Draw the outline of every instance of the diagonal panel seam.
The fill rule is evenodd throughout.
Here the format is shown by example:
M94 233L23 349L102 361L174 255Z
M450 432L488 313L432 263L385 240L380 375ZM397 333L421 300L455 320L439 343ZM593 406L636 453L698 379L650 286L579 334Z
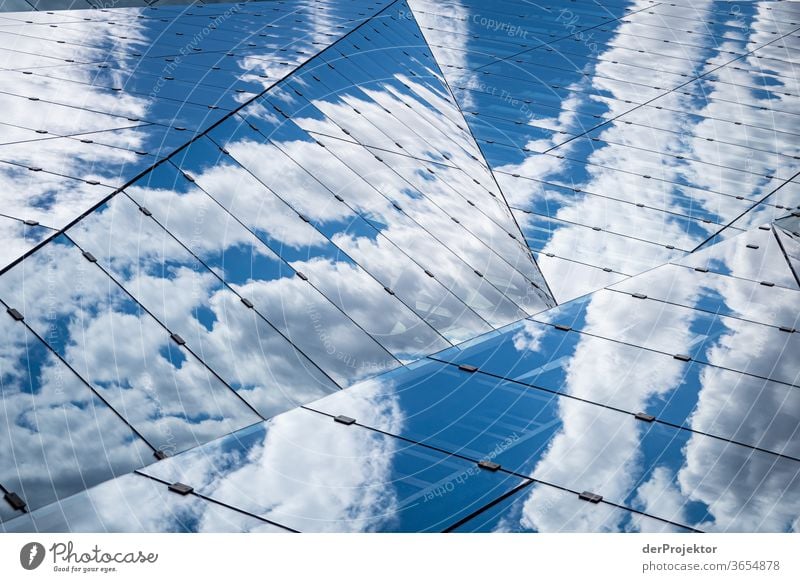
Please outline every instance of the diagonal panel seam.
M779 247L787 264L795 279L800 287L800 275L795 269L791 261L779 234L774 224L772 224L772 231L777 241Z
M58 236L64 233L112 199L122 191L146 175L154 169L172 158L195 142L204 137L211 131L266 94L317 57L386 11L400 0L393 0L380 10L316 53L310 56L304 61L262 91L232 110L203 130L197 133L188 141L140 172L109 194L91 206L48 237L0 269L0 276L11 269L36 252Z
M430 44L422 28L414 17L424 40L433 57L433 62L439 75L441 75L442 81L460 114L463 119L471 137L482 157L491 176L493 181L497 188L517 230L520 236L520 241L526 241L526 238L510 206L504 193L497 180L493 170L487 159L484 151L474 134L472 128L462 110L461 106L436 58L435 53L430 47ZM527 255L536 269L545 285L545 290L551 299L554 307L558 304L548 282L544 276L529 246L525 244L527 248ZM409 13L413 15L414 11L408 3L403 0L406 5L409 9Z

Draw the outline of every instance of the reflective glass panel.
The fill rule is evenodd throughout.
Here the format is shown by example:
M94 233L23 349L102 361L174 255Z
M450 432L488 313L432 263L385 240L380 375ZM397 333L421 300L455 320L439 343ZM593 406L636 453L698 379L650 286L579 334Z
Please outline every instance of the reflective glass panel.
M23 314L25 322L157 450L172 454L258 421L259 417L229 388L214 375L191 353L170 338L170 333L95 264L91 262L65 236L61 235L0 277L0 299Z
M493 472L478 468L475 464L354 425L347 426L319 413L298 409L246 430L155 465L146 473L169 482L179 481L193 486L198 493L301 531L373 532L378 531L441 531L522 483L522 479L503 472Z
M219 533L248 532L287 532L284 528L205 500L195 495L181 495L169 491L167 485L134 473L112 480L0 526L10 533L35 532L62 533L79 532L168 533L207 532Z
M0 407L0 437L4 443L0 450L0 482L6 491L14 492L32 510L153 461L152 450L85 383L21 323L4 313L0 319L0 371L2 403ZM0 521L21 513L13 511L4 498L0 500Z

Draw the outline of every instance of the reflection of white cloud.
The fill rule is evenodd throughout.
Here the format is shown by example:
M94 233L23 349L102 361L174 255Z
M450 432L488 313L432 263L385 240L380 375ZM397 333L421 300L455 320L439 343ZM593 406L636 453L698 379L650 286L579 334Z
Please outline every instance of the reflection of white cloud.
M264 434L256 433L259 439L244 451L231 446L227 439L199 449L179 467L171 463L151 467L148 472L169 479L180 477L211 498L222 501L233 500L242 509L301 531L328 531L343 532L387 530L396 524L400 493L392 479L395 456L402 453L397 450L398 440L360 427L346 427L321 417L310 426L314 413L294 411L274 418L268 423ZM381 404L388 427L401 428L400 411L391 400L384 400ZM369 409L373 405L368 398L362 403ZM353 401L356 413L361 404Z
M83 259L75 248L59 242L48 245L46 252L37 252L0 278L0 294L7 303L14 305L25 314L26 320L39 334L57 345L67 362L105 397L117 411L142 433L154 447L173 453L224 434L258 420L235 396L192 357L173 362L165 356L171 343L168 334L147 315L135 309L125 295L99 269Z
M104 263L108 263L112 273L122 285L173 332L179 333L205 362L238 390L241 396L265 416L270 416L330 392L334 387L309 361L303 358L277 333L241 303L240 299L225 287L169 235L151 220L145 218L127 197L119 196L109 203L107 209L96 211L69 232L84 248L89 249Z
M69 82L42 75L24 75L17 71L4 73L5 90L23 97L0 93L0 105L5 123L33 129L45 129L56 135L94 131L132 125L125 118L140 118L148 109L148 100L125 92L111 92L92 86L97 71L90 68L63 66L65 58L80 62L111 62L122 70L131 69L133 56L124 56L145 42L144 25L135 19L122 23L77 21L59 28L59 38L74 35L80 38L91 37L91 45L47 42L46 47L47 56L34 56L44 51L41 39L26 35L2 35L0 42L12 42L15 56L26 52L25 61L14 61L14 67L34 68L59 63ZM127 162L133 161L146 135L144 131L130 130L123 133L105 136L117 147L87 147L78 140L61 138L0 147L0 158L78 178L107 182L119 180L118 170ZM0 183L5 211L19 218L32 218L54 227L60 227L96 202L108 191L103 188L93 188L85 183L39 172L28 178L17 169L0 164ZM62 102L65 86L70 92L70 101L81 107L65 108L48 102ZM116 120L95 111L113 111L119 116ZM113 45L119 50L111 54L107 48Z
M658 243L647 244L569 224L560 224L542 250L541 267L548 280L565 281L569 262L544 259L546 253L635 274L675 256L677 252L663 249L666 243L681 249L692 249L718 228L696 220L688 231L685 221L676 221L669 213L685 214L687 207L727 222L739 212L738 201L726 206L726 199L713 191L754 198L771 190L764 175L790 173L794 165L780 144L785 138L766 143L767 152L726 144L730 130L719 136L719 118L729 119L742 99L750 105L750 115L769 100L770 110L758 112L766 122L775 104L792 98L777 94L790 88L781 86L778 76L768 93L736 87L762 85L752 72L726 70L725 82L704 81L704 94L687 95L679 90L657 100L658 107L646 107L631 114L640 124L610 123L594 135L605 141L574 140L552 152L584 161L591 165L567 162L552 155L530 155L521 162L499 166L505 172L560 183L665 211L660 220L652 220L642 212L622 212L602 197L582 194L562 198L548 192L547 203L557 205L553 217L589 226L602 223L603 229ZM615 34L591 63L590 75L569 86L556 124L553 119L535 119L534 124L573 133L573 115L598 100L606 104L609 116L625 113L646 96L636 94L638 82L648 87L647 98L684 81L675 74L656 78L649 62L653 54L672 55L682 61L688 71L694 62L699 70L711 69L704 62L723 51L742 51L745 42L762 43L772 38L769 12L759 5L752 17L744 15L747 36L726 38L711 47L711 37L689 32L678 26L654 28L638 22L661 18L642 13L618 23ZM527 208L544 193L534 181L505 179L503 188L511 204ZM452 32L429 32L453 49L442 58L454 60L468 34L457 41ZM532 140L525 145L533 151L543 151L566 139L557 133L550 139ZM457 20L443 17L437 28L453 31ZM532 227L535 216L520 213L517 217L523 227ZM578 294L585 292L592 283L577 284ZM645 2L633 2L632 10L645 8ZM637 178L631 174L654 176L652 180ZM571 278L592 272L569 272ZM752 70L758 70L758 60L753 57ZM448 76L457 75L457 69L447 69ZM652 84L662 85L661 90L649 90ZM436 7L425 5L425 9L436 13ZM712 5L701 1L697 9ZM652 130L647 125L655 125L663 131ZM685 90L699 88L695 82Z
M0 483L20 495L32 510L119 474L123 474L152 460L152 453L106 405L102 403L78 377L70 371L19 323L5 317L0 323L0 371L3 398L0 407L0 428L5 444L0 450Z
M421 28L435 59L440 63L451 63L454 67L447 71L447 78L452 80L452 85L469 85L477 81L478 75L469 70L468 54L467 50L468 46L471 9L464 6L460 0L447 3L446 15L439 13L441 6L424 0L409 0L408 5L412 11L412 16ZM468 92L460 92L455 95L465 108L471 105Z

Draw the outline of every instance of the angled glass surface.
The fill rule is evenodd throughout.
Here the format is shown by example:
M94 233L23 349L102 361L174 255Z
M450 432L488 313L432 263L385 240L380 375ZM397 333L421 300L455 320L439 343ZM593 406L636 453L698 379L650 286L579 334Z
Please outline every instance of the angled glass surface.
M396 360L323 295L298 277L291 267L197 186L170 164L162 164L127 189L127 193L219 277L245 301L252 303L256 312L263 316L293 344L340 385L347 385L364 376L389 369L397 365Z
M664 211L660 208L646 205L644 200L633 201L597 195L577 189L532 180L499 172L497 176L501 187L510 192L509 204L514 208L565 221L592 227L600 227L604 230L627 236L665 245L670 244L678 248L691 249L719 230L722 224L712 222L707 219Z
M448 196L437 179L426 178L425 174L431 175L426 166L414 159L388 152L366 151L360 146L343 141L319 136L319 141L339 158L346 159L361 176L369 176L369 180L390 202L398 207L412 220L434 235L471 265L479 278L483 278L515 304L530 314L547 308L542 288L530 278L519 271L514 267L526 261L531 265L525 269L535 269L526 249L520 249L518 242L505 234L477 234L464 226L464 216L473 211L468 202L461 200L451 215L422 194L423 191L441 198ZM403 177L402 173L413 174L417 183L410 182ZM499 249L509 251L504 253L492 250L492 245L497 245ZM511 255L513 263L504 259L503 254ZM457 201L451 200L448 204L453 205Z
M613 533L626 532L663 533L681 533L691 531L686 528L604 503L593 504L579 499L577 495L542 483L533 483L490 508L480 513L453 530L457 533Z
M380 230L352 210L347 203L336 198L359 199L358 187L368 187L360 178L335 158L330 158L315 141L271 142L242 122L236 123L233 119L212 130L211 136L221 142L230 155L250 170L267 187L293 208L302 213L319 232L367 271L380 283L391 290L418 315L450 341L462 341L492 328L463 303L455 298L442 284L425 274L425 268L411 259L398 247L380 235ZM265 158L271 159L270 166L264 166L259 161ZM283 151L282 147L291 150L291 156Z
M54 138L43 144L37 141L0 146L0 184L3 188L3 206L11 216L34 219L58 229L102 199L106 192L101 185L117 188L189 140L193 133L219 120L225 112L235 108L336 40L381 8L382 2L365 7L353 2L335 4L297 1L258 13L235 5L218 5L212 10L200 8L167 10L142 7L106 12L67 12L39 17L21 16L14 25L0 27L0 63L9 70L0 72L3 90L0 101L4 106L3 123L63 135L136 125L138 121L154 122L103 136L77 139Z
M798 291L775 286L769 287L753 281L726 276L710 272L701 272L674 265L665 265L624 281L610 288L630 294L643 294L650 299L664 301L709 312L775 326L793 328L800 318L797 308L800 297Z
M572 331L566 332L532 321L526 321L496 335L464 344L461 350L453 349L433 357L453 364L476 366L484 373L634 414L643 412L667 423L800 459L800 434L791 418L800 408L800 395L793 386L696 362L683 362L668 355ZM424 373L438 372L444 384L471 381L459 369L433 368L396 379L396 384L402 387L414 380L425 385ZM480 376L474 381L489 386L501 380ZM345 401L349 396L338 395L321 403ZM386 375L386 383L390 382L393 375Z
M505 294L536 311L547 298L546 292L530 293L531 281L543 288L543 283L519 237L511 216L474 146L464 150L464 144L474 143L465 132L463 119L453 105L444 84L431 70L430 55L415 49L409 54L407 45L417 46L421 40L413 20L401 17L399 12L356 32L267 94L265 102L303 129L366 179L377 182L379 190L430 231L443 232L455 229L447 242L497 285L502 283ZM274 117L257 125L265 136L272 137ZM367 54L379 53L385 58L361 62ZM354 143L370 146L365 150Z
M153 466L145 473L168 482L179 481L192 486L200 494L300 531L369 532L381 531L441 531L525 481L506 473L481 470L477 465L355 425L347 426L315 412L299 409Z
M797 118L793 113L795 85L791 68L769 67L748 52L774 40L777 26L767 13L745 7L739 14L705 22L682 18L681 8L665 8L674 18L661 23L648 7L609 6L590 8L569 3L546 10L535 6L522 15L514 3L490 6L461 3L457 12L447 12L431 2L412 0L411 7L491 166L499 176L518 176L576 190L555 192L547 201L538 199L537 187L522 180L500 182L511 205L578 225L543 222L533 215L516 214L530 246L536 251L632 275L680 255L664 252L664 246L691 251L776 188L799 168L795 159ZM579 192L593 193L638 205L630 212L609 212L608 202ZM542 271L547 281L564 280L563 262L543 262ZM574 297L590 285L577 280L571 293L563 282L557 283L561 296ZM606 231L657 243L663 247L642 245L607 235ZM603 228L603 233L586 231L580 225ZM771 208L765 206L762 221L771 219ZM740 221L736 228L748 228L754 222ZM738 57L733 66L712 70Z
M40 336L125 419L157 450L172 454L258 421L259 417L193 355L170 339L170 333L98 267L82 255L81 250L61 234L40 252L33 254L0 277L0 298L25 316L25 322ZM142 273L143 284L149 279Z
M780 226L776 226L774 231L781 248L794 275L796 280L800 283L800 226L795 216L790 220L779 221Z
M742 234L703 249L684 258L673 262L685 266L730 276L759 282L763 281L796 290L800 288L782 253L777 240L769 227L750 230Z
M34 220L46 226L60 228L93 204L97 203L112 192L112 188L91 178L66 176L48 171L43 171L41 167L20 165L0 161L0 182L3 186L3 213L22 220Z
M45 142L46 148L38 140L0 146L0 160L26 167L37 167L49 172L73 177L86 181L98 181L106 186L115 187L121 186L131 177L140 173L168 154L191 137L188 133L151 125L144 125L133 128L112 130L76 137L52 138Z
M790 492L800 479L800 461L654 422L643 422L630 414L489 377L438 364L440 370L417 369L420 377L405 384L381 383L378 378L311 405L332 415L347 415L362 424L448 450L455 448L474 459L486 458L511 470L577 493L589 490L612 502L690 527L712 530L789 531L800 512L800 504ZM776 502L765 506L758 500L767 497ZM666 495L673 501L669 504L659 503ZM753 475L752 479L740 479L742 474Z
M536 257L537 263L542 271L548 273L548 285L557 302L562 303L625 279L627 275L609 269L582 263L557 256L553 253L537 253Z
M800 380L800 364L796 357L800 349L800 334L785 332L774 327L694 309L650 300L644 301L627 294L606 290L600 290L588 296L565 304L533 317L541 322L570 327L581 332L638 346L683 358L688 357L717 366L789 384L798 384ZM792 295L781 298L790 303L777 309L790 313L797 306Z
M7 492L14 492L32 510L154 461L151 448L137 435L71 370L20 322L5 314L0 317L0 371L2 403L0 407L0 434L4 443L0 453L0 482ZM10 507L5 499L0 499L0 521L22 514Z
M267 321L245 305L239 296L156 222L152 216L147 217L129 197L120 194L72 228L68 233L83 249L92 253L103 268L166 328L165 335L178 334L189 349L229 386L235 389L240 398L265 418L336 390L338 386L320 368L297 349Z
M307 192L319 195L319 204L310 204L304 191L302 198L288 190L287 194L314 224L354 256L359 252L367 258L370 247L362 248L367 241L359 245L351 237L338 234L339 230L349 229L351 224L357 225L360 238L375 239L373 244L385 249L384 237L396 247L392 252L392 259L375 268L379 272L392 268L386 274L395 289L398 281L418 284L432 297L442 297L430 303L450 305L452 301L419 280L420 272L439 283L490 325L501 325L523 317L525 313L496 287L474 272L470 255L465 256L453 251L447 244L453 236L446 228L431 233L406 213L401 205L381 192L372 168L359 160L377 164L372 154L361 148L354 147L337 156L330 147L321 148L315 139L295 125L293 121L276 119L273 113L258 103L242 112L248 123L235 128L239 140L227 146L234 157L244 159L246 164L270 183L276 181L276 177L268 177L251 158L251 152L266 148L245 138L248 130L254 131L253 137L281 150L277 159L289 158L293 162L283 169L294 177L300 166L312 176L298 176L306 184L311 177L326 188L312 182ZM459 313L453 324L471 328L475 326L469 313L461 314L456 306L450 308ZM409 265L399 274L394 271L407 263L399 251L416 264L416 268ZM331 203L330 198L339 196L344 207ZM356 171L359 167L368 169L368 173L363 175ZM367 228L355 214L372 228Z
M690 249L684 250L604 231L599 227L592 227L574 224L523 211L514 211L530 248L540 254L551 253L558 256L597 267L630 275L634 275L670 260L685 256ZM546 272L546 277L553 278L558 272Z
M445 347L450 343L396 296L392 294L370 273L321 233L302 212L279 194L269 189L255 176L205 137L193 143L178 155L174 161L183 171L193 176L197 184L295 270L398 359L411 360ZM330 199L329 205L336 205L336 199Z
M167 485L135 473L114 479L95 487L1 525L0 529L10 533L36 532L59 533L85 532L90 533L106 532L137 533L178 533L201 532L225 533L234 532L284 532L288 530L248 515L227 508L194 495L181 495L168 490Z

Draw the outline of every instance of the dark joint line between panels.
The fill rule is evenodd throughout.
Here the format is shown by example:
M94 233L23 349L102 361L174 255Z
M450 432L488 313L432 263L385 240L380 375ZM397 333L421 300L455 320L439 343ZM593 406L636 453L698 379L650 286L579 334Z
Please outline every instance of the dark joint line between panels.
M366 430L400 440L404 442L443 454L447 456L469 462L479 467L488 459L476 459L435 446L373 427L362 424L355 421L351 423L346 423L347 427L353 424ZM527 475L502 467L496 469L484 469L499 472L522 479L529 484L540 483L579 496L581 492ZM646 516L681 527L699 531L683 524L655 516L629 507L605 500L603 503ZM301 408L313 413L330 418L335 422L336 416L313 408L308 405L302 405Z
M778 191L800 176L800 170L793 175L764 196L760 200L756 201L748 208L735 217L726 224L718 231L704 240L691 251L693 253L703 248L705 245L724 231L729 228L734 228L733 224L756 208L765 203L765 201ZM800 280L798 280L798 284L800 284Z
M4 300L0 298L0 303L7 308L8 313L17 321L21 322L32 335L41 342L41 344L69 369L79 380L83 384L105 405L138 437L155 453L159 450L150 443L128 419L124 416L89 382L63 357L37 332L24 320L24 315L19 313L16 309L12 307ZM20 316L19 318L12 312L17 312Z
M776 240L786 262L789 269L792 273L799 287L800 287L800 274L795 269L793 265L777 231L776 228L781 228L771 224L771 230L773 235Z
M312 60L349 36L400 1L392 0L391 2L322 49L318 52L311 55L304 61L262 91L232 110L203 130L198 132L188 141L140 172L115 190L91 206L47 238L43 240L5 266L0 271L0 276L11 269L54 239L60 234L64 233L112 199L120 192L133 184L163 163L176 155L226 121L234 115L262 97L293 74L302 69Z
M216 279L222 284L224 288L240 299L241 302L247 307L253 309L258 316L262 320L291 346L295 350L299 353L315 366L318 370L336 386L341 389L341 386L323 370L298 346L281 332L268 318L259 311L249 299L243 296L238 292L222 277L201 258L197 255L176 236L151 214L148 214L142 210L144 207L139 205L127 192L123 191L122 194L130 200L134 204L138 206L143 213L150 218L170 237L179 245ZM206 195L211 196L203 191Z
M683 431L697 434L718 440L794 461L800 462L800 458L752 445L730 438L720 436L683 425L667 421L645 412L635 412L562 392L557 390L518 380L483 370L475 366L455 363L439 359L429 355L428 359L452 366L456 366L460 369L469 373L477 373L520 386L588 404L630 416L645 422L653 422ZM685 361L693 360L684 360L682 356L676 358ZM700 362L704 366L710 365Z
M292 533L301 533L299 531L266 518L242 509L211 497L205 495L188 486L189 490L184 493L178 490L182 484L178 483L171 483L158 477L153 476L143 472L140 468L133 472L142 477L166 486L170 490L182 495L192 495L202 499L208 502L228 509L238 513L286 530Z
M250 410L260 419L265 420L265 417L261 414L240 394L192 349L179 334L173 331L135 297L118 281L116 277L103 266L95 262L96 267L102 271L124 294L168 334L168 338L184 349L189 353L207 370L229 390ZM64 235L78 250L82 250L80 246L66 233Z
M441 533L449 533L454 531L474 518L512 496L525 489L533 486L534 481L530 480L526 480L511 489L497 498L474 511L463 518L457 521L444 529Z

